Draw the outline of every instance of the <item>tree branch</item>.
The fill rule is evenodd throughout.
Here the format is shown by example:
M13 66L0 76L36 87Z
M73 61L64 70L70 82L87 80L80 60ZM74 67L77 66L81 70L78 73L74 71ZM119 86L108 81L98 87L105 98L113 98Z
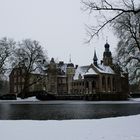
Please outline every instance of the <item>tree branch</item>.
M94 36L98 36L99 33L106 25L110 23L116 19L121 15L124 13L122 12L120 13L111 19L106 21L106 22L101 25L100 26L97 30L93 28L89 27L87 27L93 31L96 31L92 34L91 32L90 37L90 39L85 43L89 43L92 39ZM90 32L89 31L89 33L90 33Z

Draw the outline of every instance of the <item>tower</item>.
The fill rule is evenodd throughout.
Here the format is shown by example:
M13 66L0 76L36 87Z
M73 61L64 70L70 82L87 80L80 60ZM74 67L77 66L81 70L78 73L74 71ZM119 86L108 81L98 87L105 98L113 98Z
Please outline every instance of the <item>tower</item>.
M96 53L96 51L94 51L93 63L96 67L98 64L97 63L98 59Z
M107 66L111 66L112 64L112 54L110 50L109 51L110 45L106 42L105 46L104 44L105 50L103 54L103 64Z
M72 91L72 87L73 77L75 73L75 70L74 65L75 64L71 63L71 59L70 57L70 61L67 65L66 73L67 75L67 79L68 89L68 93L69 95Z
M48 70L48 91L53 94L57 94L57 68L56 64L54 60L54 58L52 58L49 65Z

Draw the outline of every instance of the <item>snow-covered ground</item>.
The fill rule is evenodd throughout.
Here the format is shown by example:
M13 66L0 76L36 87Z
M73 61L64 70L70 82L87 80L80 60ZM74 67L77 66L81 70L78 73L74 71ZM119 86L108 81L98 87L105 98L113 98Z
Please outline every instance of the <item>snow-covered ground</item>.
M140 98L132 98L129 100L134 101L140 101Z
M22 98L17 98L16 102L17 101L40 101L35 97L28 97L30 98L20 99Z
M61 104L65 103L70 104L74 104L72 103L77 104L84 104L82 103L87 104L85 103L90 104L127 104L140 103L140 98L130 98L129 100L125 101L88 101L80 100L82 101L77 101L73 100L75 101L67 100L68 101L62 100L57 100L51 101L53 100L47 101L41 101L37 99L35 98L37 97L29 97L31 98L20 99L22 98L17 98L17 100L0 100L0 104L3 103L18 104L55 104L53 103Z
M20 121L13 121L9 120L4 121L0 121L0 139L3 140L140 140L140 115L134 115L136 116L121 117L115 118L111 118L92 120L77 120L57 121L30 121L26 120Z

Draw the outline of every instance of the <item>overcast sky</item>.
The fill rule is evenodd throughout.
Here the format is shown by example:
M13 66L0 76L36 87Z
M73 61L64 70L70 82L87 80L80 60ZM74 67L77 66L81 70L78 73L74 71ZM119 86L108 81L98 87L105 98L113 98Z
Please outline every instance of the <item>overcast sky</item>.
M72 60L75 64L84 65L92 63L94 49L96 49L97 55L99 58L99 60L102 59L102 54L104 50L104 45L106 42L106 36L108 36L108 41L111 47L112 52L116 46L117 42L115 38L112 33L107 30L105 34L98 39L94 40L91 44L85 44L84 42L86 38L85 24L88 24L88 22L93 22L88 14L83 12L81 9L82 5L80 0L22 0L0 0L0 38L3 37L13 38L17 41L28 38L39 41L43 45L47 51L49 58L53 57L59 60L63 60L68 63L69 59L69 55L71 54Z

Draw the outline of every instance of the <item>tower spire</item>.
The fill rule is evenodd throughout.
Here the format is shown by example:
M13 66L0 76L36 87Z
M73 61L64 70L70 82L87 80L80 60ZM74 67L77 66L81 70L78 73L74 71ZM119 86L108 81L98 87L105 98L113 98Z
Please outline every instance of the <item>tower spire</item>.
M94 50L94 54L93 61L94 65L97 66L97 63L98 59L96 54L96 50Z
M106 36L106 43L108 43L108 36Z
M104 44L105 50L103 54L103 61L104 65L108 66L111 65L112 65L112 54L110 50L109 51L110 45L108 43L107 41L105 45Z
M71 53L69 56L69 63L71 63Z

